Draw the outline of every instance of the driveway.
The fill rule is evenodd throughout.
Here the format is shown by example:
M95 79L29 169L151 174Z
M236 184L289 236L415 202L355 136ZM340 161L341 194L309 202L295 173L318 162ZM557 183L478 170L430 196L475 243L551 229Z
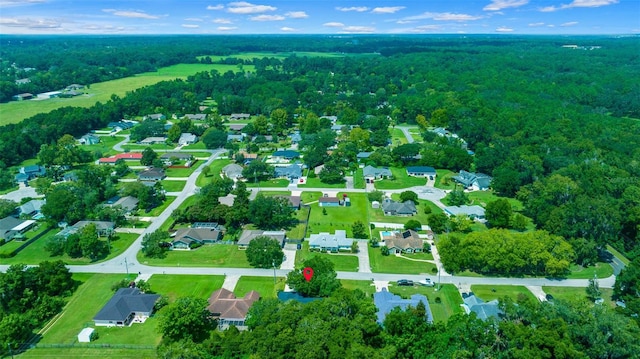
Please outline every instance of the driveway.
M280 269L285 270L293 270L295 267L295 259L297 250L295 249L295 245L291 245L294 247L292 248L287 248L288 245L285 245L285 247L283 250L285 256L285 260L283 262L280 267Z
M0 198L13 201L19 203L24 198L28 197L35 198L39 198L44 196L37 194L35 188L31 187L27 187L21 184L18 190L13 191L1 196Z
M372 273L370 266L369 256L368 251L368 240L358 240L358 251L357 255L358 257L359 267L358 273Z

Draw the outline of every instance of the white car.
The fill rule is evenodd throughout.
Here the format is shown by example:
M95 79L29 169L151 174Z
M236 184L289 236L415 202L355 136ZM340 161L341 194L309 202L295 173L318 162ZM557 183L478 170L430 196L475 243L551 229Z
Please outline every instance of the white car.
M424 279L426 280L422 280L418 281L418 285L419 284L423 286L427 286L431 287L435 286L435 283L429 278Z

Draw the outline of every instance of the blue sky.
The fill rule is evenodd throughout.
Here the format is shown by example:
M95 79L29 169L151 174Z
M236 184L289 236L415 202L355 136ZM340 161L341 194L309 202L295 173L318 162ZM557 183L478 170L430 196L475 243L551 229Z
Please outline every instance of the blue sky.
M369 34L559 34L640 34L640 0L408 0L386 1L290 0L266 0L226 2L192 0L0 0L0 34Z

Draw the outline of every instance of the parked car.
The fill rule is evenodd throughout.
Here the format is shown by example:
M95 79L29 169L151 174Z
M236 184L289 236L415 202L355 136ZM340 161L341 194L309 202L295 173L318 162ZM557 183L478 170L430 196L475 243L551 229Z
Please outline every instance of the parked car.
M427 286L431 287L435 286L435 283L429 278L425 278L425 280L420 280L418 283L423 286Z
M400 280L398 280L397 283L398 286L413 286L414 284L412 280L402 279Z

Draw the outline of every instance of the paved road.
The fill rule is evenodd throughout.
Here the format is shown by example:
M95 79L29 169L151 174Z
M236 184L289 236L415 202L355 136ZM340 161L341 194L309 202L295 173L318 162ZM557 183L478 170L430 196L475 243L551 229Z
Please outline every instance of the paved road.
M399 129L404 133L408 143L412 143L414 142L414 138L413 137L409 131L409 129L413 128L417 128L415 127L397 126L395 127Z

